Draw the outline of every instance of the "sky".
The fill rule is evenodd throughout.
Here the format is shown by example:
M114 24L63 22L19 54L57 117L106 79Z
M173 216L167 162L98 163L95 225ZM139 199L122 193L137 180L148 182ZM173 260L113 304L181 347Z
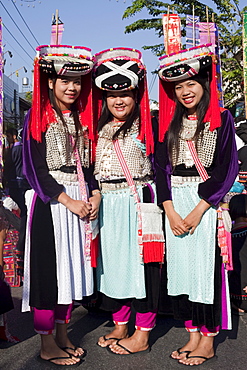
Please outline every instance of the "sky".
M62 44L85 46L91 48L93 54L105 49L113 47L129 47L139 49L143 54L143 59L148 71L148 77L149 95L151 99L158 100L158 82L151 73L159 66L158 58L150 51L142 49L143 45L152 45L161 43L162 39L157 36L153 30L138 31L128 34L124 33L125 27L138 19L149 17L147 11L142 11L135 16L128 19L122 20L123 13L127 7L131 5L132 0L0 0L0 14L3 24L3 32L4 58L6 60L4 73L19 85L19 92L29 91L32 87L32 79L33 59L36 53L35 48L39 45L50 44L51 26L52 16L58 8L60 18L64 24L64 28ZM29 86L22 86L22 79L27 76L29 80ZM19 69L19 77L16 76L15 71ZM211 0L206 0L207 4L212 4ZM10 58L8 51L14 56ZM243 4L245 0L239 0Z
M143 58L148 70L148 84L153 84L151 72L157 68L158 64L158 58L149 51L143 51L142 46L155 44L161 42L153 31L139 31L129 34L124 34L125 26L131 23L140 17L148 17L144 12L140 13L139 17L135 17L126 20L122 20L122 16L125 10L133 2L129 0L27 0L0 0L0 14L3 24L3 32L4 58L6 60L4 73L8 76L13 73L11 77L14 82L18 83L20 92L28 90L28 87L22 87L22 77L28 77L30 83L32 80L32 63L36 53L35 48L39 45L50 44L51 24L52 16L58 8L60 18L64 24L64 28L62 44L85 46L91 48L93 54L105 49L113 47L127 47L139 49L143 52ZM157 100L157 81L150 92L150 98ZM17 8L37 40L33 37L16 9ZM14 23L13 19L29 42L27 42ZM14 72L20 68L18 78ZM12 59L9 56L8 49L13 55ZM20 43L24 50L17 44ZM23 67L27 70L26 74Z

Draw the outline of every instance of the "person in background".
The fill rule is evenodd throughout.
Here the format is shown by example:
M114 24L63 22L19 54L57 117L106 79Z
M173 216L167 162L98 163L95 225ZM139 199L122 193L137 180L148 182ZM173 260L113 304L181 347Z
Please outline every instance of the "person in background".
M245 190L247 190L247 121L245 117L241 116L236 118L235 117L236 138L238 153L239 167L238 182L244 185Z
M25 192L29 187L27 181L23 175L23 166L22 147L22 143L18 139L18 133L17 129L13 128L8 128L5 133L9 144L9 147L5 150L4 163L3 180L5 184L5 187L8 191L9 196L17 203L21 211L21 217L26 216L27 211L25 203Z
M243 315L247 310L247 194L240 194L232 197L229 204L229 211L233 224L231 233L232 237L232 247L233 267L233 271L229 271L229 283L232 306L233 313L239 315Z
M4 281L5 277L4 270L4 243L8 240L14 244L15 242L15 238L12 232L19 230L20 226L20 219L11 211L18 211L19 209L17 204L9 197L2 196L0 203L0 280ZM1 294L0 305L0 340L7 341L11 343L18 343L20 340L16 337L10 334L8 330L7 323L7 316L6 312L14 308L13 304L10 297L3 297ZM8 308L6 306L8 300ZM4 303L4 309L2 306Z

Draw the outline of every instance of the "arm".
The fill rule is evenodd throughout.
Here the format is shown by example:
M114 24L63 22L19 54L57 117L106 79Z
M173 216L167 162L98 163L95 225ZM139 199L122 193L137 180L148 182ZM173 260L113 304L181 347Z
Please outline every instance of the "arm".
M58 184L54 178L49 174L49 170L46 161L46 153L45 138L43 134L42 143L39 143L31 137L28 131L28 124L29 116L28 114L25 123L23 135L23 172L27 179L30 185L42 200L44 203L48 203L52 198L56 198L63 190L63 185Z
M92 165L88 168L83 168L84 175L85 177L85 181L87 182L89 190L89 201L91 205L90 215L89 218L91 221L97 218L100 204L101 200L101 194L100 192L98 183L93 174L94 170L94 166Z
M190 230L190 234L193 234L196 228L200 222L202 217L206 210L210 208L211 205L209 203L202 199L192 211L188 214L184 220L184 223L186 227Z
M209 179L199 185L198 192L199 196L207 202L212 205L217 206L222 199L230 189L238 173L238 161L236 145L235 138L235 131L233 119L229 111L225 110L222 114L222 125L219 130L218 135L216 148L215 161L215 166Z
M101 200L101 195L100 191L96 189L97 190L93 190L92 195L93 196L89 198L89 201L92 207L90 212L90 216L89 218L91 221L97 218L98 216L99 208Z
M164 143L157 143L156 148L154 164L154 175L156 184L158 205L159 204L163 204L162 203L168 200L172 200L171 187L171 183L170 178L172 171L172 167L169 158L167 149L166 142L162 142Z
M170 227L172 231L175 236L181 235L188 232L189 231L189 227L187 225L181 217L175 210L173 204L171 200L168 200L163 202L163 205L166 215L168 218L170 225Z

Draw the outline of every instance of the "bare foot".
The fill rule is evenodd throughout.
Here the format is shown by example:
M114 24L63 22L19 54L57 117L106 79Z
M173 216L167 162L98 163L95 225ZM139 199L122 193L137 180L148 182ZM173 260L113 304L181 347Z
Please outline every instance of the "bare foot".
M82 358L86 356L87 352L87 351L80 347L76 347L72 345L70 346L61 347L61 349L65 351L67 353L75 357L77 357Z
M190 353L187 357L180 360L178 361L183 364L192 366L199 365L206 361L206 360L211 358L214 357L214 352L213 345L214 337L210 337L202 336L199 344L197 348ZM205 360L204 358L200 357L205 357Z
M57 322L56 327L56 331L55 342L58 347L67 353L77 358L84 358L87 352L84 349L80 347L76 347L76 346L72 344L68 337L67 332L67 324L58 324Z
M73 356L71 357L69 354L57 347L57 349L54 349L54 348L50 351L45 351L41 349L40 354L41 359L45 360L49 360L52 358L58 358L51 361L50 362L55 364L58 365L71 365L75 364L80 361L80 359ZM61 356L62 358L62 359L60 358Z
M100 337L97 343L100 347L104 348L115 343L119 339L127 338L128 336L128 329L127 325L115 325L115 327L113 331L111 333Z
M113 352L120 355L128 355L131 353L129 352L134 353L147 350L149 347L148 341L149 337L149 332L147 332L136 330L132 336L128 338L122 339L115 344L113 344L109 346L112 352Z
M190 333L190 340L182 347L177 350L172 352L170 356L172 358L178 360L186 359L186 355L190 354L192 350L193 351L198 347L201 337L201 336L199 332L194 332L196 333Z

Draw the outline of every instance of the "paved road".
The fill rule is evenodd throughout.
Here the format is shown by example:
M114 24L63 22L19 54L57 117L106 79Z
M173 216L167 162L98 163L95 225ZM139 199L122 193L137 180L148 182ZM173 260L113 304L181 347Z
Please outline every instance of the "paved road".
M188 335L180 322L174 320L170 317L160 316L150 338L152 349L150 354L129 356L120 356L112 354L96 345L98 337L111 331L111 321L108 313L89 313L83 306L79 306L74 309L72 319L69 327L70 337L73 343L80 345L88 350L88 354L83 363L77 369L88 370L142 370L183 369L182 365L169 358L171 351L180 347L186 342ZM15 309L8 313L9 326L10 332L20 338L22 342L15 345L9 345L4 342L0 342L0 370L48 370L56 367L48 364L47 366L39 363L36 358L39 352L40 340L38 335L33 330L32 313L20 313L21 288L12 288L12 294L14 298ZM247 354L247 314L241 317L233 316L233 331L222 331L216 338L216 351L218 358L216 362L203 364L199 369L236 370L247 370L247 364L246 358Z

